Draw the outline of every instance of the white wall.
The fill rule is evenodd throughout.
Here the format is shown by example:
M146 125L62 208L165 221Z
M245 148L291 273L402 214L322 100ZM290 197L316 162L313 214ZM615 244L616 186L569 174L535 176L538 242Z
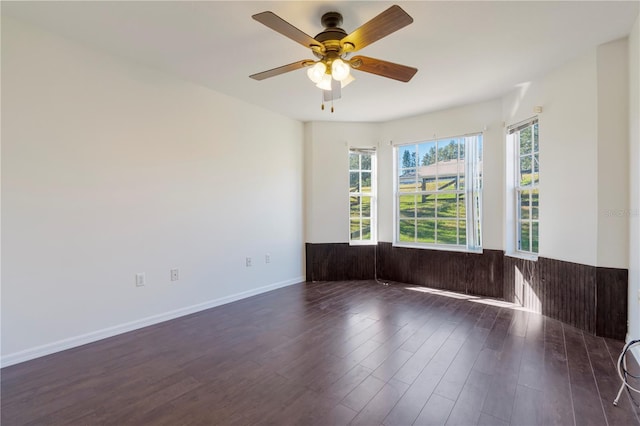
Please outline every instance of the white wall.
M377 147L380 140L379 125L372 123L311 122L305 124L305 174L307 178L306 185L306 241L312 243L333 243L349 241L349 199L348 148L353 147ZM380 213L384 208L380 205L379 209ZM384 167L379 166L379 171Z
M522 83L515 91L503 98L504 121L509 125L536 115L533 111L535 106L543 106L543 112L539 114L540 132L540 256L595 266L622 268L628 268L628 226L627 222L628 200L628 133L627 102L629 87L627 81L627 40L623 39L602 45L535 81Z
M503 115L507 126L536 115L534 111L534 106L543 106L543 112L539 115L540 157L540 237L539 256L590 265L596 265L597 256L598 202L597 186L598 182L597 144L598 140L597 123L597 100L596 55L593 51L560 67L537 81L522 83L517 90L503 98Z
M2 361L5 365L252 294L303 280L303 124L160 73L81 46L2 17ZM134 286L134 273L146 272L147 286ZM169 282L169 268L180 267L180 281ZM246 255L253 257L254 266L248 269L244 264ZM265 253L271 254L271 264L264 264Z
M502 239L502 191L502 182L501 101L491 101L441 112L382 123L341 123L315 122L306 124L307 210L307 241L313 243L348 242L348 146L367 147L376 146L378 150L378 223L379 241L393 242L393 150L391 142L396 143L428 140L436 136L453 136L482 131L487 126L484 139L485 151L485 180L484 205L485 247L500 249Z
M640 339L640 18L637 18L628 40L629 82L629 167L630 175L629 214L629 280L628 315L629 321L628 340ZM640 348L636 350L636 357L640 362Z
M629 142L629 115L628 44L626 38L604 44L597 48L598 149L597 153L598 169L598 203L597 266L628 268L628 220L629 166L628 162Z

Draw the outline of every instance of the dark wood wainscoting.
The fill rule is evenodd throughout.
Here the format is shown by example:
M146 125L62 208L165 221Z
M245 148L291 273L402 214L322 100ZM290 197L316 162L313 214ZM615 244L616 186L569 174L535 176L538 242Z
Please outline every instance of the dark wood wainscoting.
M499 298L503 298L503 252L498 250L484 250L481 254L393 247L391 243L381 242L378 246L377 260L378 264L378 277L382 279L443 289L464 293Z
M352 246L347 243L334 243L318 244L306 243L306 281L333 281L373 279L375 276L375 258L376 246Z
M393 247L391 243L381 242L376 246L351 246L346 243L306 244L306 277L308 281L336 281L374 278L377 265L377 277L381 279L477 295L499 298L503 298L503 252L499 250L486 250L481 254Z
M504 264L505 290L505 300L520 304L527 308L564 322L595 334L595 276L596 268L591 266L539 257L537 261L533 261L505 256Z
M589 332L601 336L624 340L627 328L627 291L628 271L623 269L603 268L541 257L534 261L504 256L504 299Z
M621 340L625 339L627 331L628 305L628 270L624 269L608 268L598 267L596 270L596 334L599 336L609 337Z
M599 336L624 340L627 329L627 305L628 271L624 269L603 268L541 257L534 261L506 256L499 250L484 250L482 254L394 247L389 242L381 242L376 246L351 246L346 243L306 244L307 281L333 281L371 279L375 277L386 280L470 294L504 299Z

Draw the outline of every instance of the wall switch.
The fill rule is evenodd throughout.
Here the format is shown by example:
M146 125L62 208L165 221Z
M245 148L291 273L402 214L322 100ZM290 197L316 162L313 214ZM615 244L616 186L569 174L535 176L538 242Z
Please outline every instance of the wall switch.
M252 261L251 257L246 257L246 267L251 267L252 265Z
M135 282L136 286L141 287L139 286L144 286L146 282L145 275L145 273L136 273L135 278Z
M265 263L268 263L266 264L270 263L271 260L270 255L271 254L265 254Z
M171 281L178 281L179 279L179 270L178 268L174 268L170 270L170 273Z

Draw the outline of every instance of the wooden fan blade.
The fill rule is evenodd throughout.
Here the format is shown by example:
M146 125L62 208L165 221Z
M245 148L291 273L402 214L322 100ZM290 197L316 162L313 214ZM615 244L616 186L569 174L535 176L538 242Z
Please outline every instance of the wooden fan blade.
M320 43L313 38L270 11L267 11L253 15L252 18L279 33L299 43L308 48L315 46L323 47Z
M351 59L352 66L355 70L362 71L393 79L404 82L409 82L418 70L415 68L390 62L363 56L356 56ZM359 61L360 65L356 66L356 65Z
M378 15L348 35L341 40L341 44L350 43L355 47L351 51L359 50L372 43L412 23L414 19L396 4Z
M254 74L249 77L259 81L282 74L288 72L297 70L306 66L310 63L315 62L312 60L304 60L296 62L290 64L279 67L266 71Z

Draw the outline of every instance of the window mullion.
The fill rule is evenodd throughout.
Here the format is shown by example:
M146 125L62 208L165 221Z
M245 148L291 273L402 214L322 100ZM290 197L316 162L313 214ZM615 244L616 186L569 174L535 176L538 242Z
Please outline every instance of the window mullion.
M528 202L529 214L528 218L529 226L529 240L530 246L529 251L533 253L533 195L533 154L532 157L532 164L531 168L532 170L531 183L529 191L529 198Z
M473 173L471 164L474 158L474 151L471 143L467 143L469 139L465 138L465 153L466 157L465 168L465 208L467 225L466 230L467 246L473 241L475 244L474 233L475 223L474 219L472 202L473 198L473 181L475 177Z
M363 217L362 210L363 198L361 195L359 198L359 239L362 240L363 238ZM362 171L362 155L360 155L359 158L359 168L360 170L358 171L359 175L359 188L362 193L363 186Z
M419 145L417 144L413 146L413 155L415 155L415 162L412 162L412 166L414 171L414 188L417 187L418 182L419 158L418 159L419 153ZM414 241L418 241L418 231L419 227L418 212L418 196L417 192L414 196Z
M532 212L530 208L529 213L529 217L528 221L529 227L529 252L533 252L533 222L531 218ZM530 190L529 197L529 204L531 205L532 190L531 192Z

